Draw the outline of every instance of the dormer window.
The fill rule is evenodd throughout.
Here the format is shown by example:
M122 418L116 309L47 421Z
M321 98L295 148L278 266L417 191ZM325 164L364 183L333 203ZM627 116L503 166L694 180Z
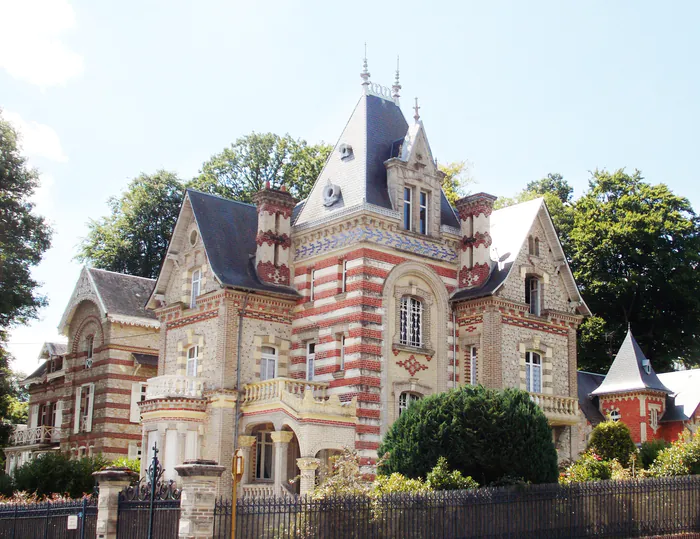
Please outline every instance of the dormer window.
M428 202L429 194L423 191L420 191L419 196L419 232L422 234L428 234Z
M541 287L540 280L536 277L526 277L525 284L525 301L529 306L529 313L540 317L541 311Z
M411 231L413 227L412 224L412 189L405 186L404 191L403 223L404 229Z
M353 157L353 149L351 145L344 143L343 143L339 145L338 149L340 156L341 160L349 159Z
M194 308L196 305L196 298L200 295L201 279L201 270L197 269L192 272L191 281L191 289L190 308Z

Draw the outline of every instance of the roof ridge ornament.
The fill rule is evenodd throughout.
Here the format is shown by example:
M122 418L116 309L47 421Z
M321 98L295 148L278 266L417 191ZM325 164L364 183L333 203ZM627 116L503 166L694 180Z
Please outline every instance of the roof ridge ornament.
M367 46L365 41L364 50L363 69L360 75L363 81L362 83L364 95L368 95L370 74L368 70L367 53Z
M395 104L398 106L400 105L399 99L401 94L399 93L402 88L399 81L399 57L397 54L397 65L396 69L394 85L392 87L392 96Z
M415 111L414 115L414 119L416 123L419 123L420 122L420 118L419 109L422 108L418 106L418 99L419 98L415 97L415 101L414 110Z

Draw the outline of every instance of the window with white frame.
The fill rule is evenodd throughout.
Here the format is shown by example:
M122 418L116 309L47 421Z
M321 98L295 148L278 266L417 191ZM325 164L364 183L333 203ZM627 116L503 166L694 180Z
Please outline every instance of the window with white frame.
M340 340L340 369L341 371L345 370L345 347L346 339L345 335L341 335Z
M200 295L201 281L201 270L197 269L192 272L191 279L191 287L190 308L194 308L196 305L196 298Z
M310 301L314 301L315 297L315 270L311 270L310 281Z
M528 351L526 354L526 390L529 392L538 393L542 393L542 365L540 353Z
M615 409L614 410L610 410L609 415L611 421L616 422L620 421L621 419L621 414L619 410Z
M132 382L130 413L130 422L136 423L140 423L140 412L139 403L146 400L147 383L143 382Z
M347 260L343 260L342 263L342 269L341 288L341 292L344 293L347 291Z
M525 284L525 301L529 306L529 312L534 315L539 316L541 313L541 287L540 280L536 277L526 277Z
M93 364L94 340L94 335L88 335L85 340L85 347L86 353L85 368L91 368Z
M471 346L470 351L470 363L469 382L472 386L477 384L477 364L478 350L476 346Z
M403 220L404 229L411 231L413 227L412 224L412 189L408 187L404 187L404 192Z
M655 432L658 427L658 410L655 408L651 408L650 411L650 425L651 427Z
M92 423L94 403L94 383L88 383L76 388L76 397L74 411L74 433L85 432L91 432L92 428Z
M262 354L261 356L260 375L261 381L268 380L275 378L277 374L277 351L274 347L268 346L263 346L261 350Z
M270 431L257 432L256 449L256 462L255 479L263 481L272 479L273 451L273 444Z
M315 342L308 342L307 345L306 361L307 363L307 375L306 377L308 381L313 381L315 374Z
M411 392L402 392L399 396L399 416L406 410L407 410L410 405L420 400L421 396L418 394Z
M199 355L199 347L195 345L191 347L187 350L186 376L196 377L198 373Z
M420 190L419 197L419 232L422 234L428 234L428 193Z
M421 347L423 342L422 335L422 326L423 306L421 301L411 296L405 296L401 298L400 319L400 344L417 347Z

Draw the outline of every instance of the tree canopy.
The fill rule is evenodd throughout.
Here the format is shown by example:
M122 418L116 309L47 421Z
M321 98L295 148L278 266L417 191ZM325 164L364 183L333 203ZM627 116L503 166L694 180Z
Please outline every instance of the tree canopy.
M449 202L454 206L457 200L467 194L466 187L475 182L470 173L471 169L471 164L466 161L457 161L445 164L439 164L438 168L445 174L442 184L442 188Z

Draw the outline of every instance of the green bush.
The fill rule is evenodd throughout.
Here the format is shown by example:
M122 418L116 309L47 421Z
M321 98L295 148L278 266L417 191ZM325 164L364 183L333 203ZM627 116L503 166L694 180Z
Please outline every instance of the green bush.
M372 485L370 493L374 498L385 494L398 493L419 493L432 491L431 487L420 479L410 479L398 473L394 473L388 476L382 475L378 475Z
M557 456L548 422L542 411L531 399L528 393L513 389L498 391L481 387L466 386L443 393L431 395L411 405L390 428L380 447L380 455L389 453L380 466L380 473L387 475L396 472L410 478L426 477L441 456L446 458L448 467L474 479L483 485L491 484L506 476L516 477L532 483L554 482L557 478Z
M4 473L0 475L0 497L8 497L12 496L14 489L14 483L11 476Z
M592 451L604 460L609 461L615 459L624 467L629 466L630 456L636 451L636 447L633 441L628 427L622 422L605 421L598 424L593 430L590 436L587 449Z
M694 436L687 432L683 434L669 447L660 451L656 459L649 469L649 475L657 477L688 475L700 474L700 431L696 432Z
M40 496L48 496L52 494L65 494L72 498L77 498L92 492L95 483L92 473L105 467L109 463L101 455L91 458L87 457L76 460L71 460L70 456L57 452L41 454L16 470L14 476L14 486L16 490L34 493Z
M129 459L125 457L121 457L113 461L109 466L114 467L127 468L136 473L140 475L140 460L136 459Z
M639 452L639 457L638 461L640 466L644 469L649 469L656 459L660 451L671 446L671 444L665 440L661 439L655 439L657 440L646 441L642 443Z
M472 477L464 477L460 471L456 470L450 471L446 458L442 455L433 469L427 474L427 483L432 490L465 490L478 488L478 484Z
M594 452L589 450L583 453L579 459L568 467L565 471L560 474L559 481L562 484L566 484L596 481L610 479L612 475L612 468L610 462L604 460Z

